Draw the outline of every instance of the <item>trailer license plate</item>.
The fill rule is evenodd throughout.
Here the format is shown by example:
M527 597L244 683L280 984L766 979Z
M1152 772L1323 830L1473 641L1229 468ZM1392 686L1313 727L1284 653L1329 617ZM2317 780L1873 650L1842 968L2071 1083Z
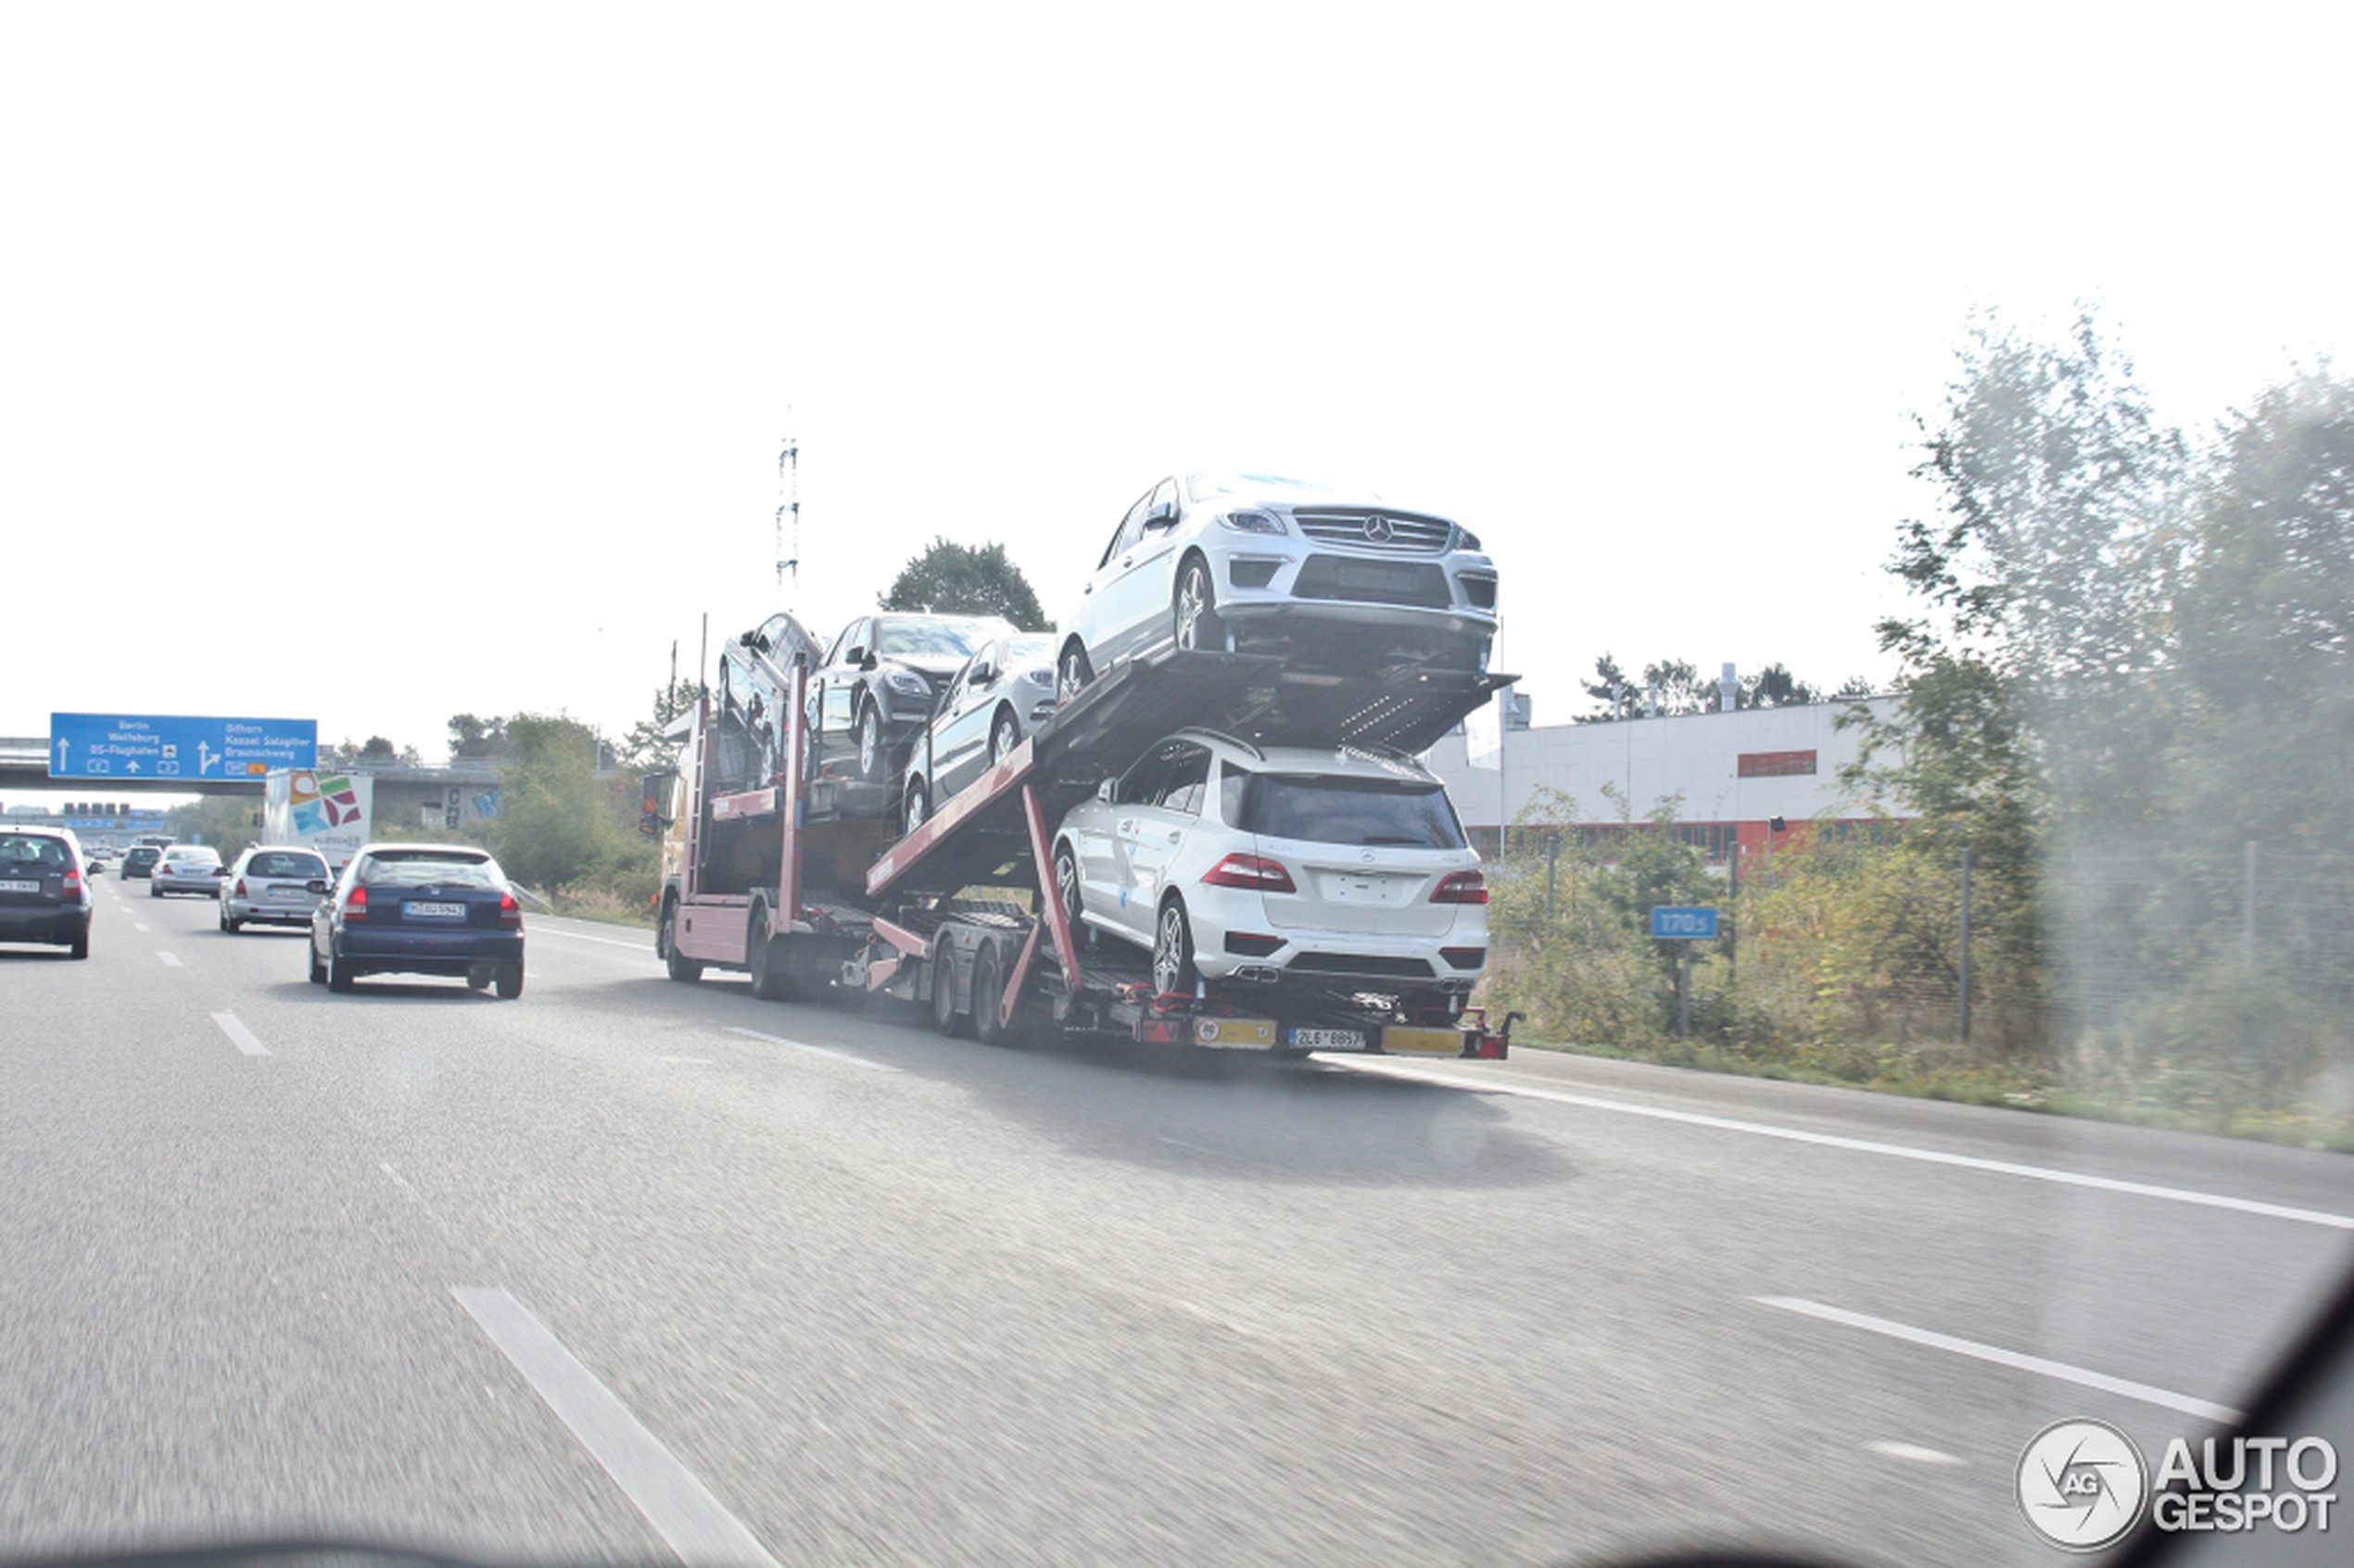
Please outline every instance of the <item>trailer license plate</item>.
M445 919L464 919L467 906L462 903L423 902L411 902L404 908L409 918Z
M1401 1028L1392 1027L1385 1030L1383 1039L1384 1051L1395 1054L1414 1054L1459 1056L1462 1050L1462 1034L1454 1030Z
M1274 1044L1274 1026L1271 1021L1224 1018L1196 1018L1194 1024L1194 1043L1200 1045L1232 1048L1268 1048Z
M0 882L0 891L29 893L39 893L42 890L43 884L36 880L9 879Z
M1288 1043L1293 1048L1312 1050L1362 1051L1365 1044L1365 1035L1359 1031L1326 1028L1295 1028L1288 1031Z

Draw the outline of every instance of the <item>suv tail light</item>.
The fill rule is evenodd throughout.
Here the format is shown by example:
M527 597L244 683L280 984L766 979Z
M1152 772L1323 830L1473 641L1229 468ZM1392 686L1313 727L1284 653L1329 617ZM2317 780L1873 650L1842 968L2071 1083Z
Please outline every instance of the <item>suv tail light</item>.
M61 895L68 900L78 902L82 894L82 879L79 871L70 869L64 874L61 883Z
M245 879L239 877L233 889L233 896L239 899L244 899L248 896L247 884Z
M343 915L346 921L363 920L367 918L367 889L363 886L353 888L345 900Z
M522 925L522 915L518 902L511 891L502 891L499 914L499 925L503 928L520 929Z
M1228 854L1199 879L1206 885L1243 889L1255 889L1263 892L1294 893L1297 891L1286 869L1277 861L1255 855L1237 853Z
M1430 903L1445 904L1486 904L1489 900L1483 872L1474 869L1457 872L1445 878L1432 894Z

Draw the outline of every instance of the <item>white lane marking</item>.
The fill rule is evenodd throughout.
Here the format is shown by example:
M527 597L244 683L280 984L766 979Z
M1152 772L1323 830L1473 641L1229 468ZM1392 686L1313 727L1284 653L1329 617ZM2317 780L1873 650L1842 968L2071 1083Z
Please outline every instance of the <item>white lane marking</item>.
M543 1325L503 1288L451 1287L453 1296L677 1554L690 1568L777 1568L777 1564L748 1529Z
M270 1056L270 1052L233 1012L216 1012L209 1015L213 1021L242 1052L249 1056Z
M2196 1191L2091 1175L2061 1170L1794 1129L1501 1082L1481 1082L1377 1062L1343 1059L1344 1066L1483 1093L1512 1095L1847 1150L2212 1208L2346 1230L2354 1230L2354 1217Z
M659 1056L648 1059L660 1063L689 1065L716 1065L715 1059L692 1056Z
M2236 1410L2158 1387L1908 1325L1800 1298L1758 1296L1753 1299L1768 1306L1905 1341L2064 1381L2183 1412L2222 1424L2237 1421L2241 1413Z
M150 931L150 927L144 922L133 922L134 930L141 933L146 933Z
M627 942L571 931L545 925L531 927L534 935L553 936L622 948L637 953L649 959L659 959L652 950L651 932L644 942Z
M1966 1462L1957 1456L1927 1447L1896 1441L1878 1440L1865 1444L1867 1450L1892 1458L1917 1463L1950 1466L1957 1466Z
M174 954L169 951L158 950L158 956L166 967L184 967L181 959Z
M835 1050L735 1026L726 1026L725 1031L775 1044L789 1046L859 1067L889 1072L900 1071L897 1068Z

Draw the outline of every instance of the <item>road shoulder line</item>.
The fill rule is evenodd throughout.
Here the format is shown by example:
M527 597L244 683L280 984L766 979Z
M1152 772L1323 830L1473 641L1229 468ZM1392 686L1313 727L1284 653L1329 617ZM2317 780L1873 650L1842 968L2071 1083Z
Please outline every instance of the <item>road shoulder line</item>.
M1800 1298L1758 1296L1752 1299L1761 1304L1892 1338L2075 1384L2225 1424L2238 1421L2241 1411L2175 1392L2081 1368Z
M1978 1157L1614 1100L1584 1094L1498 1082L1482 1082L1379 1062L1348 1061L1348 1067L1481 1093L1505 1094L1851 1151L2079 1186L2102 1191L2218 1208L2354 1232L2353 1216Z

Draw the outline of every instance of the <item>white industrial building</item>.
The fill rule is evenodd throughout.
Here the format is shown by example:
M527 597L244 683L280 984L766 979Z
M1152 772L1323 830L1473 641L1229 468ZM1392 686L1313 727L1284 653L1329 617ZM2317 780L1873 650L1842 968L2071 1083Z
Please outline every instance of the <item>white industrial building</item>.
M1462 730L1442 740L1424 759L1448 786L1457 811L1483 855L1498 854L1502 826L1514 822L1542 787L1566 794L1576 804L1573 819L1545 824L1597 836L1617 831L1624 820L1611 790L1639 822L1661 801L1678 796L1677 835L1704 847L1712 862L1724 863L1733 852L1755 854L1828 830L1841 835L1884 832L1888 821L1865 797L1841 785L1840 772L1858 756L1860 732L1836 727L1841 715L1874 700L1863 697L1793 706L1504 730L1500 768L1470 767Z

